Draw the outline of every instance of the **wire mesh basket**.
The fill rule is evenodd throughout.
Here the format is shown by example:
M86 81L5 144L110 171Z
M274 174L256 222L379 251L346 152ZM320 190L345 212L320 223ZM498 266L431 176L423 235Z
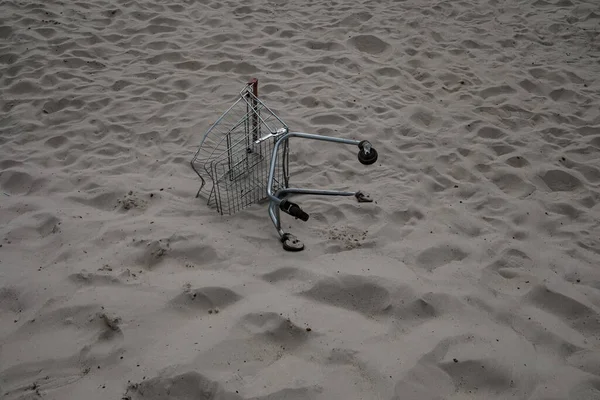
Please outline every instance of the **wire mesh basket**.
M191 166L203 182L195 197L207 192L207 205L215 207L221 215L231 215L253 204L269 199L269 215L276 228L285 250L294 251L302 250L304 246L297 238L281 229L280 210L300 220L307 221L309 217L297 204L291 202L287 197L291 194L302 194L340 196L355 196L360 202L368 202L372 201L368 195L360 191L347 192L343 191L289 188L289 138L293 137L332 142L340 144L353 144L359 147L358 160L365 165L373 164L377 159L378 155L369 142L337 138L298 132L290 132L288 126L258 98L258 81L254 78L241 91L232 106L221 115L205 134L191 162Z
M208 204L215 207L223 215L231 215L268 197L266 188L270 162L273 155L274 140L258 140L267 137L275 137L279 133L287 133L288 128L284 122L257 97L257 85L254 80L242 90L234 103L207 131L199 149L192 161L192 166L202 180L202 185L197 194L197 198L206 185L208 192ZM289 148L286 144L278 149L277 157L282 161L278 164L273 182L273 191L287 186L289 178ZM208 176L208 183L202 175Z

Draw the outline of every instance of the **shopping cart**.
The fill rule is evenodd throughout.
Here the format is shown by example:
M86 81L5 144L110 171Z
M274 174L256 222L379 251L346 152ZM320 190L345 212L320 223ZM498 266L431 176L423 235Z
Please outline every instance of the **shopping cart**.
M304 244L293 235L282 230L280 211L306 222L310 216L288 198L290 194L337 196L353 196L360 202L372 202L371 198L365 193L358 191L321 190L289 187L289 139L293 137L358 146L358 160L366 166L375 163L379 155L368 141L351 140L299 132L290 132L287 125L258 98L258 79L253 79L242 89L234 103L206 132L196 153L191 162L191 166L201 179L202 183L196 195L198 198L209 180L211 184L207 188L208 196L207 205L215 207L221 215L230 215L249 206L268 199L269 203L268 212L285 250L290 251L299 251L304 249Z

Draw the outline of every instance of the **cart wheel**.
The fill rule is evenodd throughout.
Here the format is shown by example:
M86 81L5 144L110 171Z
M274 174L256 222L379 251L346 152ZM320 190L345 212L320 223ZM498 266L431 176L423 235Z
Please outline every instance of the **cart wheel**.
M370 142L364 140L359 143L358 147L360 150L358 154L358 160L364 165L370 165L376 162L378 158L378 154L376 150L372 146Z
M373 202L373 199L367 193L361 192L360 191L356 193L355 196L357 198L358 202Z
M284 250L294 252L302 251L304 248L304 244L296 238L296 237L289 233L285 233L281 239L281 240Z

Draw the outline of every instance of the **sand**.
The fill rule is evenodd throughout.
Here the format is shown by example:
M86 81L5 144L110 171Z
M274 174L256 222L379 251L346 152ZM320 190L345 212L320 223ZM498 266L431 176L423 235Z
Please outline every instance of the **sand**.
M600 400L600 8L595 0L383 1L90 1L4 1L0 2L0 244L0 396L4 399L179 399L381 399L390 400L477 399ZM223 218L195 195L201 183L189 164L207 127L230 105L236 93L254 76L260 80L260 96L294 130L371 141L380 154L376 165L362 166L353 147L297 141L291 144L291 181L298 186L366 190L376 201L370 204L346 198L296 198L311 218L306 223L288 218L283 222L307 245L302 253L283 252L263 203Z

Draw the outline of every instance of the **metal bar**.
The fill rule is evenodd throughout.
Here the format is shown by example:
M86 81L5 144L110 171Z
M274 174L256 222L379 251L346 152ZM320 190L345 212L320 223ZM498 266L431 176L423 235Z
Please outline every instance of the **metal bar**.
M197 198L199 197L202 190L205 185L205 180L194 167L192 163L192 167L196 173L197 173L200 178L202 182L201 186L200 187L197 192L195 197Z
M285 137L295 137L314 140L325 141L344 144L357 145L361 142L359 140L347 139L337 137L327 136L320 135L300 132L289 132L284 136L282 136L281 140Z
M207 204L208 205L210 206L210 204L212 197L216 195L215 192L215 191L214 184L210 192L208 197Z
M248 118L245 118L244 131L244 135L246 139L246 148L249 149L251 148L250 129ZM246 101L246 115L249 115L250 111L250 107L248 103Z
M291 188L286 188L288 189L283 189L276 192L276 195L279 195L287 193L300 194L316 195L335 196L354 196L359 192L351 192L335 190L321 190L313 189Z
M217 210L219 211L222 216L223 214L222 201L220 191L220 182L216 181L215 183L214 181L215 198L217 206ZM217 167L215 163L211 163L212 168L213 167L215 171L215 176L217 171L216 172Z
M228 169L230 177L230 179L233 179L233 172L232 168L233 158L231 143L231 136L229 131L226 135L226 142L228 154Z
M269 215L281 239L283 237L284 233L282 229L281 228L279 210L274 203L271 202L269 206Z
M290 141L286 140L284 146L283 155L284 159L282 162L283 185L285 188L289 187L289 142Z
M254 97L252 98L253 116L252 121L253 119L253 140L256 141L259 137L258 110L258 78L253 78L249 83L252 87L252 93Z
M242 199L240 198L239 194L241 190L244 190L240 187L239 176L240 175L236 175L234 180L232 182L230 187L228 191L228 195L229 195L233 192L236 194L232 197L233 203L233 212L237 211L241 206Z

